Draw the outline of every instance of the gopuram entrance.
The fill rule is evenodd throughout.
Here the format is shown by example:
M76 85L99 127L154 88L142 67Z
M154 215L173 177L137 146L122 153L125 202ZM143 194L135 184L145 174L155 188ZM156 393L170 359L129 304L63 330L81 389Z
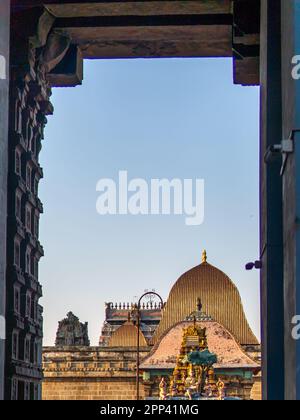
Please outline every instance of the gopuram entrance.
M296 314L300 299L297 289L298 280L296 263L300 244L296 225L299 176L295 175L299 157L296 152L288 161L284 173L280 173L281 160L266 160L265 156L271 146L281 144L283 137L297 138L299 129L297 109L300 98L296 83L291 77L292 58L297 55L297 34L300 30L299 2L295 0L183 0L104 1L56 0L2 0L0 7L0 233L1 242L0 263L0 318L3 327L0 336L0 396L12 400L17 391L19 396L39 398L41 374L40 362L42 330L40 305L41 287L38 280L38 264L44 252L38 237L38 226L43 207L38 197L38 182L44 176L38 161L47 116L53 113L50 97L52 88L77 86L83 82L83 59L179 57L233 57L233 82L242 85L261 85L261 238L262 330L264 397L269 399L300 398L300 381L296 369L300 355L297 342L291 339L291 319ZM30 293L33 323L16 310L18 291L21 287ZM32 346L36 349L36 359L33 365L20 359L16 349ZM32 341L28 344L28 332Z

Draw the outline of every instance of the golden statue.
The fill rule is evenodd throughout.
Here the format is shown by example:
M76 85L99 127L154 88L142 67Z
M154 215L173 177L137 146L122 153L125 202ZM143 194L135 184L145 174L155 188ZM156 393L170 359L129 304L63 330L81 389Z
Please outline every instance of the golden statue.
M208 378L206 378L205 385L205 390L204 388L205 393L204 393L207 398L212 398L214 395L213 391L213 387L210 382Z
M205 390L205 380L207 376L209 379L209 384L213 389L214 373L212 365L216 361L210 362L208 356L214 356L214 360L216 360L215 355L209 353L206 333L206 329L201 327L196 324L196 320L194 318L194 322L189 326L183 330L183 338L181 348L171 380L169 396L187 397L190 399L196 395L200 396ZM200 357L200 362L198 362Z
M198 392L199 392L199 379L197 380L194 369L192 368L191 367L189 374L186 379L185 382L186 395L190 400L192 399L192 395Z
M167 396L167 386L164 376L161 380L160 385L159 383L159 388L160 392L159 397L160 400L166 400Z
M166 390L167 385L163 377L160 383L159 388L160 399L164 400L168 397L173 398L177 397L181 398L196 399L200 399L203 397L224 399L224 383L219 379L217 387L213 365L218 362L215 354L210 352L208 348L208 344L206 332L206 328L202 328L199 324L197 326L197 317L191 313L190 320L193 320L188 327L183 329L183 336L179 354L176 361L176 365L170 380L169 394ZM202 312L202 303L199 297L197 303L198 312ZM203 263L207 258L205 250L203 256Z
M224 400L225 396L225 385L223 381L219 378L217 383L216 385L218 392L218 400Z
M168 394L172 397L176 397L178 394L178 389L176 383L177 382L173 380L175 379L172 379L170 385L170 394Z

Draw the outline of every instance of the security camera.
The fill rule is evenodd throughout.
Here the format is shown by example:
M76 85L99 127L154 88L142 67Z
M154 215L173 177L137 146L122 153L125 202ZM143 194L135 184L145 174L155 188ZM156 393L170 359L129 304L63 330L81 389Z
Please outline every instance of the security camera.
M255 265L254 263L250 263L246 264L246 267L245 267L247 271L249 271L254 270L252 269L256 266Z
M260 261L255 261L254 265L255 269L259 269L258 270L262 269L262 262Z
M259 270L262 269L262 262L258 260L258 261L248 263L245 267L247 271L250 271L254 269L254 268Z

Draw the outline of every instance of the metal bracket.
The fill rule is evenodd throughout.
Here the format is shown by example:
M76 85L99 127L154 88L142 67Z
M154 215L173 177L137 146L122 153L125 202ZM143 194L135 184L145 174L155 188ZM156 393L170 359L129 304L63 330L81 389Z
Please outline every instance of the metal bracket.
M273 145L269 146L265 154L264 159L265 163L269 163L275 160L279 157L282 157L283 160L280 175L283 176L286 166L289 155L294 153L295 149L295 134L300 132L300 129L296 129L292 130L290 135L288 139L283 139L281 143L282 144Z
M290 153L289 151L283 152L283 161L280 173L281 176L283 176L285 171L289 155L292 153L294 153L295 147L295 135L296 133L300 133L300 129L296 129L292 130L289 138L287 141L293 145L291 146L292 150ZM289 150L289 145L288 148Z
M292 138L288 138L290 139L282 140L281 144L273 145L269 146L266 152L264 157L265 163L268 163L272 161L276 158L283 154L290 154L294 152L294 142Z

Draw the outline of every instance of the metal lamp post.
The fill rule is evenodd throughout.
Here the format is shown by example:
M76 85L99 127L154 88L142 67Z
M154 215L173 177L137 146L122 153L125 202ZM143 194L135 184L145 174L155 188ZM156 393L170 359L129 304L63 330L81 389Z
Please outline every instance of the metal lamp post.
M142 299L149 295L155 295L160 300L161 304L161 309L163 309L164 305L164 303L162 297L157 293L153 291L144 293L139 299L136 307L137 319L137 353L136 374L136 399L139 400L140 398L139 386L140 384L140 334L139 336L140 331L141 307L141 303Z

